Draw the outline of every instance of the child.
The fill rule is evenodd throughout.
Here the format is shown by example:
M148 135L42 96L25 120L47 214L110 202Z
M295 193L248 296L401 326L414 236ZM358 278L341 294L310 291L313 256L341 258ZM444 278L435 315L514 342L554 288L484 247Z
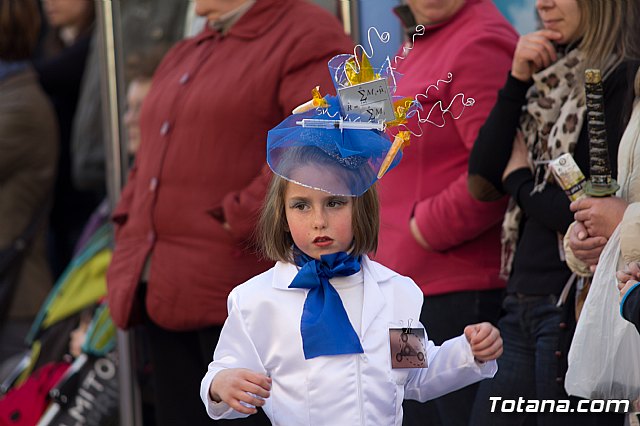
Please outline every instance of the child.
M343 425L402 425L402 399L428 400L494 375L497 370L495 359L503 352L499 331L488 323L469 325L462 336L446 341L440 348L426 340L426 333L418 321L423 298L421 291L410 278L404 277L369 259L366 254L376 250L379 222L376 176L390 145L382 133L371 129L343 129L344 121L332 119L331 108L338 108L335 99L325 98L328 113L309 112L292 116L268 133L267 160L275 174L267 195L259 227L259 239L264 255L277 262L273 268L235 288L228 297L229 313L207 372L202 381L200 394L209 415L214 419L247 417L262 407L273 424L301 425L318 424ZM326 120L326 126L306 127L299 125L305 119Z

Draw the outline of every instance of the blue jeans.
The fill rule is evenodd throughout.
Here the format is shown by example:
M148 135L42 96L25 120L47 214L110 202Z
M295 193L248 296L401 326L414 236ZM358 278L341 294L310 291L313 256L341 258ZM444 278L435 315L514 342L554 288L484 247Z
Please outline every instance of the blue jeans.
M566 315L562 308L556 307L557 298L553 295L535 296L509 294L505 299L503 305L506 314L498 323L504 344L504 353L498 360L498 372L494 378L482 382L476 396L470 423L472 425L581 425L600 424L607 425L622 424L622 415L596 415L584 413L554 413L500 412L500 402L495 403L495 411L491 413L492 401L488 398L498 396L505 400L547 400L570 400L564 389L564 370L561 365L566 358L566 353L560 349L560 339L570 326L565 319ZM572 399L572 407L575 407L576 399Z

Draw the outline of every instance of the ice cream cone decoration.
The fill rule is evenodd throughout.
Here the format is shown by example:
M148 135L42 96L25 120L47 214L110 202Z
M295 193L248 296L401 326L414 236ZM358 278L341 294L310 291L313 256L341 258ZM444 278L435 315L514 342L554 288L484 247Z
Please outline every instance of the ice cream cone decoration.
M382 163L377 175L377 178L380 179L386 172L396 156L405 146L409 145L410 135L410 131L401 131L395 135L393 143L386 156Z
M292 112L294 114L299 114L310 110L316 108L324 108L328 107L328 103L326 101L321 95L319 90L319 86L316 86L312 91L312 95L313 95L312 99L307 102L296 107Z

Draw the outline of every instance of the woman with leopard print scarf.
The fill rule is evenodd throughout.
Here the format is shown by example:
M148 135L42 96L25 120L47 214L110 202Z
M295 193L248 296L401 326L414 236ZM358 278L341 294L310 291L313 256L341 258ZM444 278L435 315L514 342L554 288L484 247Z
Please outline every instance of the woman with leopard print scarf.
M600 68L604 76L604 94L606 121L612 172L615 177L618 144L631 110L633 77L639 64L630 59L637 50L638 5L636 0L537 0L536 6L544 28L521 37L517 46L510 74L486 123L480 131L470 157L468 187L473 196L484 201L496 200L506 193L512 197L503 225L503 274L508 278L507 295L503 305L505 312L498 325L504 341L504 353L498 361L499 370L494 379L482 383L476 399L471 424L497 424L512 425L532 420L540 424L622 424L622 416L604 419L584 413L572 415L491 412L490 396L499 396L506 400L567 400L564 378L568 348L575 324L572 300L565 300L567 310L561 306L560 295L572 274L565 262L562 250L562 237L573 220L569 197L553 182L548 166L549 161L570 152L585 175L589 175L589 148L585 116L584 69Z

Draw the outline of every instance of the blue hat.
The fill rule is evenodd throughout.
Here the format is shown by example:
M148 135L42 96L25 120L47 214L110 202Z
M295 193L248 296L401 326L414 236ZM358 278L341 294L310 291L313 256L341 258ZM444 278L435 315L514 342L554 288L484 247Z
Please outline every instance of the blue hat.
M317 87L313 92L313 100L295 109L293 114L267 133L267 162L274 173L294 183L338 195L360 196L386 172L396 166L401 158L401 150L408 142L410 132L400 131L395 134L393 143L385 130L406 120L406 114L418 105L413 98L400 99L393 96L396 78L391 67L374 71L365 55L358 59L353 55L338 55L329 61L329 68L338 96L321 96Z

